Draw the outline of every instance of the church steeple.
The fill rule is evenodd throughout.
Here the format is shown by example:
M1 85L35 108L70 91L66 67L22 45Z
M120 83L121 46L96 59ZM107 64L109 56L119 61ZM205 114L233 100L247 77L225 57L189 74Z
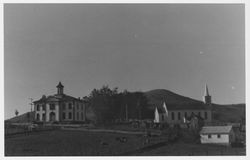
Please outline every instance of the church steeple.
M57 94L63 94L63 89L64 87L61 83L60 81L59 84L57 86Z
M209 93L208 88L206 83L205 88L205 92L204 96L209 96Z
M212 103L211 96L209 94L208 88L206 83L205 87L205 91L203 99L204 103L210 105Z

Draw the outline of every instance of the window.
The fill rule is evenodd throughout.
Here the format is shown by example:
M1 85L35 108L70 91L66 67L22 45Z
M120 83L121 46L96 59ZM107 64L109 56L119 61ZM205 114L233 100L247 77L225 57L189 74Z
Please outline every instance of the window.
M181 118L181 114L182 113L178 112L178 120L182 119Z
M66 106L64 102L62 105L62 109L65 110L66 108Z
M211 138L211 134L208 134L208 138Z
M217 138L221 138L221 135L219 134L217 134Z
M65 112L63 112L62 117L63 121L64 120L66 119L66 115Z
M71 108L72 110L72 104L70 102L68 105L70 110Z
M171 113L172 120L176 119L175 118L174 112Z
M38 122L39 120L40 122L40 114L37 114L36 118Z
M205 119L207 119L207 112L203 113L205 114Z
M83 112L81 112L81 117L82 121L84 119L83 115Z
M162 121L164 121L164 115L162 115Z
M77 110L79 110L79 106L77 102L76 106L77 104Z
M83 110L83 104L81 104L81 110Z
M42 107L43 111L45 111L46 107L46 105L44 103Z
M187 117L187 112L185 112L184 116Z
M72 113L70 111L68 114L68 119L72 119Z
M50 104L50 110L55 110L55 104Z
M79 112L77 112L77 120L79 120Z
M43 113L42 116L42 120L45 121L45 113Z
M41 110L40 109L40 106L38 104L37 106L37 111Z

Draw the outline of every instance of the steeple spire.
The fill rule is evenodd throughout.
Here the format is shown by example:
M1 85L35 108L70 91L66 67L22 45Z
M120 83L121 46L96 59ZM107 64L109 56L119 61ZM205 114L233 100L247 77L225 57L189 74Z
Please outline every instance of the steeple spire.
M209 93L208 88L206 83L205 88L205 92L204 96L209 96Z
M203 100L204 103L210 105L212 102L211 96L209 94L208 88L206 83L205 87L205 91L204 95Z

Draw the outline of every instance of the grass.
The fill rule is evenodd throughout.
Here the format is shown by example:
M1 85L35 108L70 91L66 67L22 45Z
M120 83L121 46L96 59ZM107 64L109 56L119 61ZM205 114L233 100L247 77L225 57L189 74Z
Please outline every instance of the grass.
M54 130L56 131L51 131L32 134L27 136L24 135L5 139L5 156L22 156L26 155L35 156L40 156L44 155L49 156L77 156L82 155L86 156L110 155L118 155L124 152L135 150L139 147L143 147L143 137L134 135L129 135L106 133L100 133L77 131L70 131ZM117 137L127 137L128 141L126 143L122 143L116 140ZM103 145L100 143L107 143L107 145Z
M140 152L132 154L132 155L141 156L207 156L207 155L211 156L230 155L246 155L246 149L244 148L234 148L226 146L215 145L207 144L196 144L177 142L179 143L171 143L167 145L157 148L156 149L144 152Z
M136 155L143 156L152 156L156 155L160 156L193 155L240 155L245 155L245 148L236 148L226 147L214 145L206 145L187 143L181 142L171 143L167 143L154 148L146 149L148 150L142 148L164 141L166 141L165 137L154 137L150 138L150 143L146 145L142 144L146 141L142 136L134 135L128 135L111 133L107 133L76 131L56 130L51 131L38 132L27 135L20 135L13 137L5 139L5 155L8 156L98 156L127 155L132 156ZM118 137L127 137L127 143L122 143L116 140Z

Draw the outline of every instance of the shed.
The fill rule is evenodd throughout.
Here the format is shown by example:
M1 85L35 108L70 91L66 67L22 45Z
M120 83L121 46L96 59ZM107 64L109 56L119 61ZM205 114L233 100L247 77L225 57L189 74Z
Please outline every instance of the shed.
M202 144L218 144L229 145L235 141L235 134L232 128L232 126L203 126L200 132L200 139Z

